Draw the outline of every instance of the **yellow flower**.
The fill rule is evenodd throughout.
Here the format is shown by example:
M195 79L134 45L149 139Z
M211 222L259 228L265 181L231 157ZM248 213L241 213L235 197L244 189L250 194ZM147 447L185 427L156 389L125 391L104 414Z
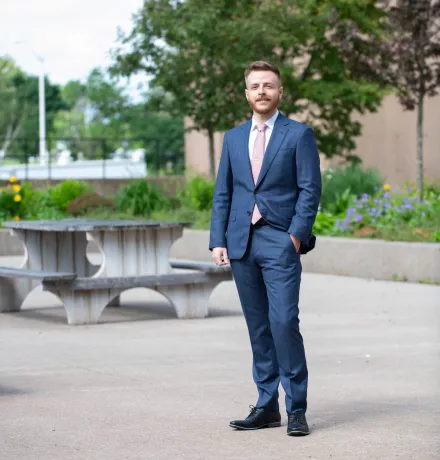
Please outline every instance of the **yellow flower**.
M19 196L18 194L14 196L14 201L16 202L20 202L22 198L20 194Z
M388 184L384 184L383 187L383 188L385 191L389 191L391 188L392 187Z
M17 193L20 192L21 188L21 186L17 184L16 184L12 186L13 191Z
M13 220L15 221L19 221L20 219L20 217L18 216L14 216Z
M9 180L11 184L12 183L17 182L17 180L15 176L11 176Z

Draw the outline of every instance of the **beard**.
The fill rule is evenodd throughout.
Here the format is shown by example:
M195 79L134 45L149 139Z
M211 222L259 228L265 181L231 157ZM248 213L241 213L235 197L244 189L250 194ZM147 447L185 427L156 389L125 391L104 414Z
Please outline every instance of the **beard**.
M275 111L279 105L280 97L273 98L263 97L255 100L254 101L250 100L248 102L253 111L256 113L264 115Z

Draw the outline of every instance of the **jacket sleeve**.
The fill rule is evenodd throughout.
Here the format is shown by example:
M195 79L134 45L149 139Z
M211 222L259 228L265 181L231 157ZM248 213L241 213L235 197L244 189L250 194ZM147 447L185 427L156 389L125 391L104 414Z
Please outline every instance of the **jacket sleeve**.
M294 215L289 228L289 233L300 239L303 242L308 243L314 222L318 211L319 203L321 198L322 184L319 155L314 134L312 129L308 127L301 133L297 146L296 153L296 164L297 182L299 193Z
M229 154L227 136L226 132L223 141L223 146L215 185L212 208L212 215L210 229L210 238L209 249L211 250L216 247L221 247L226 248L226 234L232 197L233 184L233 180Z

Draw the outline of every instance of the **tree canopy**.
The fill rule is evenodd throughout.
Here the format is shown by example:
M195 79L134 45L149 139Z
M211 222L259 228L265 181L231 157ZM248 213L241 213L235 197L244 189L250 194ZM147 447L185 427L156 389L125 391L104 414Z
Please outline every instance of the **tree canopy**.
M233 127L251 115L244 96L244 69L250 61L263 59L271 61L280 67L285 91L281 110L306 122L315 129L320 151L328 156L345 155L348 159L355 145L354 138L361 133L361 125L351 117L355 112L376 111L387 88L379 70L384 66L385 51L379 45L386 30L386 13L371 0L247 0L238 2L233 0L187 0L183 2L171 0L145 0L142 8L134 17L133 28L128 34L121 36L122 44L114 54L113 73L128 76L143 72L153 76L152 85L161 87L173 97L175 114L192 117L194 129L206 132L210 140L210 169L212 177L215 171L213 133Z

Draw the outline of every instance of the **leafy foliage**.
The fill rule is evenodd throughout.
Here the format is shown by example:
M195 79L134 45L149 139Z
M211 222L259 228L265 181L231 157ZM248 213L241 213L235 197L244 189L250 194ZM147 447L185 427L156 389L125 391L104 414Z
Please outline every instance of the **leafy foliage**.
M433 221L440 221L440 196L434 192L430 192L425 200L421 201L418 200L416 189L411 187L404 190L393 190L386 183L383 189L374 195L364 194L359 198L354 199L345 216L337 221L335 229L341 232L352 232L366 228L374 231L383 230L398 232L400 228L405 226L415 229L419 232L423 232L423 227L430 226L429 223Z
M55 208L62 212L65 212L70 202L75 199L88 192L92 192L91 186L87 183L82 181L74 180L67 180L55 186L48 188L47 193L48 198Z
M199 211L204 211L211 210L213 197L214 193L215 183L201 176L196 176L188 180L181 195L181 200L189 207Z
M66 209L66 213L70 215L77 216L83 215L97 208L101 210L104 208L110 208L110 210L114 209L114 202L110 199L97 194L92 192L88 192L90 193L85 193L74 199L70 201Z
M423 163L423 142L424 104L425 98L432 97L439 93L440 85L440 0L396 0L392 2L386 2L392 27L392 31L386 43L390 57L389 66L391 70L390 75L391 82L397 89L397 93L402 106L407 110L417 110L417 183L419 199L423 199L424 168Z
M116 202L117 208L121 211L128 212L135 216L149 216L153 212L166 208L168 204L168 200L160 190L152 185L144 179L140 179L132 182L121 189L116 196Z
M0 57L0 149L3 153L20 157L24 160L24 156L35 155L38 151L38 129L39 119L38 102L39 94L37 77L25 74L10 57ZM46 77L45 82L46 112L46 127L48 135L52 132L55 115L60 110L68 107L61 97L60 86L52 84Z
M210 139L210 166L211 178L215 176L213 141L213 132L229 129L249 116L251 112L244 98L244 71L247 63L256 59L271 60L281 68L285 93L281 109L288 114L294 114L314 128L321 152L329 156L344 154L350 159L350 151L355 147L354 138L360 134L361 125L350 117L352 112L376 111L386 90L380 71L386 60L386 54L380 46L382 35L386 29L385 12L373 2L364 0L286 0L276 1L248 0L244 1L190 0L179 2L168 0L146 0L135 17L132 32L122 37L122 46L114 55L113 72L126 76L142 72L153 76L152 86L162 88L172 96L174 112L182 116L190 116L195 129L205 131Z
M359 166L349 166L344 168L328 169L322 173L322 186L321 209L329 212L335 215L339 215L345 212L353 198L358 197L365 193L371 195L375 193L383 184L383 180L380 175L376 170L368 169L364 169Z

